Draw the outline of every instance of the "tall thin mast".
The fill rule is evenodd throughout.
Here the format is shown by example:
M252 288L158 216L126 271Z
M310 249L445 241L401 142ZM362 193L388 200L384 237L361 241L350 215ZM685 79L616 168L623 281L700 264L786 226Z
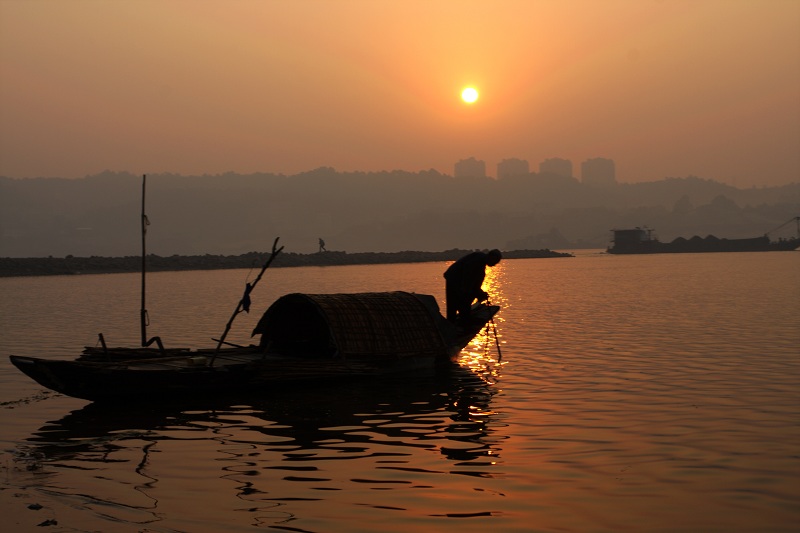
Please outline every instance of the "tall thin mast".
M146 236L148 221L145 211L146 185L146 175L143 175L142 186L142 197L141 228L142 249L141 258L141 308L140 312L141 330L141 343L143 347L147 346L147 326L149 321L146 306Z
M157 344L161 352L164 353L164 347L160 337L157 336L147 340L147 327L149 324L149 316L146 307L146 234L149 221L145 212L146 182L146 175L143 175L142 188L142 202L141 225L142 244L141 289L141 309L140 313L141 331L141 341L142 347L148 347L154 342Z

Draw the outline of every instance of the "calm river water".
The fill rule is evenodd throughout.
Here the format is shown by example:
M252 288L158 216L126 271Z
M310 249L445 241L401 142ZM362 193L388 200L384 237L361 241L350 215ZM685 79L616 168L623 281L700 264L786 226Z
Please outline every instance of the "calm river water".
M7 531L225 532L265 529L301 532L497 531L502 532L662 532L798 531L800 512L800 252L612 256L586 250L573 258L504 261L491 271L487 289L503 308L497 319L502 358L491 337L481 336L463 353L461 369L447 375L277 391L157 407L122 405L105 408L46 391L14 369L5 356L0 361L0 505ZM110 345L135 345L139 339L139 275L114 275L0 279L0 339L6 353L71 359L102 332ZM253 270L153 273L148 278L149 334L161 336L167 346L209 346L222 332ZM443 304L443 263L268 270L253 295L253 315L240 315L228 340L244 343L263 309L287 292L346 292L402 290L433 294Z

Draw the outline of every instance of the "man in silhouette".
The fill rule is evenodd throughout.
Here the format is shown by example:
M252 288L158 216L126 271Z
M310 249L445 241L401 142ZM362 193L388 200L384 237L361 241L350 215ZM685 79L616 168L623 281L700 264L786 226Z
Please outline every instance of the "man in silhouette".
M445 271L447 319L451 321L464 321L469 319L472 302L476 299L480 302L486 300L489 295L481 289L485 276L485 267L494 266L503 258L499 250L493 249L487 253L479 252L473 252L457 260Z
M327 251L325 247L325 241L321 238L319 238L319 252L322 252Z

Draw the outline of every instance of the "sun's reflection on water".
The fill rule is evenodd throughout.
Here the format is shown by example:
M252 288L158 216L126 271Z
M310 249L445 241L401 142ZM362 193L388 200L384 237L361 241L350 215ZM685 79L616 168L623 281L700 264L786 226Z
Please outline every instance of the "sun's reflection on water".
M488 301L492 304L500 306L500 310L479 335L477 335L461 353L459 359L459 364L470 369L488 384L495 384L501 376L502 366L506 364L502 356L502 352L505 342L502 335L503 311L508 302L503 290L504 266L502 262L486 269L486 276L482 287L489 295Z

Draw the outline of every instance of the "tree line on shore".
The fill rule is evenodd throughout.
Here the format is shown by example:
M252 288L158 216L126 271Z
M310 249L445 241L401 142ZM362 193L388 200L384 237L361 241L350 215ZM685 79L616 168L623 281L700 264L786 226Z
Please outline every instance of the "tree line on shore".
M0 258L0 277L90 274L138 272L142 269L142 258L138 256L110 257L76 257L72 255L64 257L29 258ZM415 263L424 262L453 261L474 250L453 249L439 252L407 251L386 253L380 252L349 253L336 251L330 251L307 254L291 253L281 253L274 260L271 267L334 266L368 264ZM162 256L151 254L146 256L146 269L150 271L212 270L260 267L269 257L269 253L252 252L239 255ZM504 252L504 259L571 257L571 254L542 249L538 250L517 250Z

